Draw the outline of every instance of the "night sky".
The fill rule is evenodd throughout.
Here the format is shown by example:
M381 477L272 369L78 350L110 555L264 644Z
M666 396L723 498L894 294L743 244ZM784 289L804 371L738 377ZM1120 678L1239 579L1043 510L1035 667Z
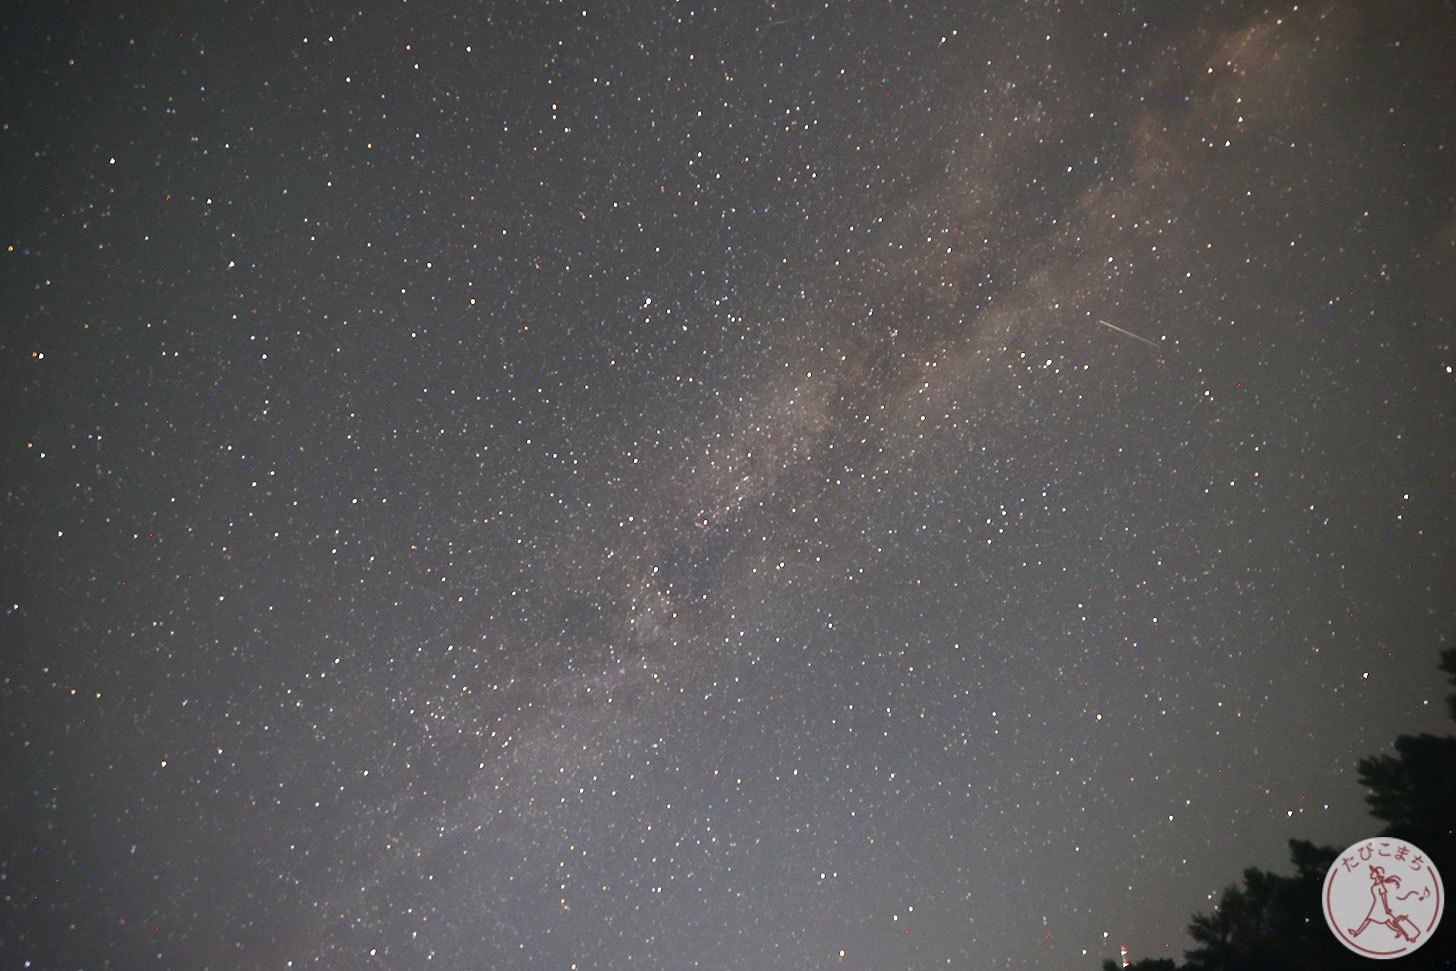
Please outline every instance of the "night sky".
M1188 920L1251 865L1286 873L1289 838L1344 845L1376 833L1354 767L1405 732L1448 732L1438 654L1456 624L1456 14L1443 3L1115 4L847 2L223 3L36 3L5 14L0 219L3 619L0 629L0 936L7 968L733 969L1093 968L1114 955L1182 957Z

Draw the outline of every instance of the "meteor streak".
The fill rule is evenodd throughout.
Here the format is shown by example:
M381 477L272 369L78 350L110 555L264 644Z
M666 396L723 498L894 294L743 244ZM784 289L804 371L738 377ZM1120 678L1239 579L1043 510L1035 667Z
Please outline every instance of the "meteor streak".
M1155 349L1160 349L1158 344L1149 339L1126 329L1113 323L1099 319L1097 322L1102 325L1127 336L1142 342Z

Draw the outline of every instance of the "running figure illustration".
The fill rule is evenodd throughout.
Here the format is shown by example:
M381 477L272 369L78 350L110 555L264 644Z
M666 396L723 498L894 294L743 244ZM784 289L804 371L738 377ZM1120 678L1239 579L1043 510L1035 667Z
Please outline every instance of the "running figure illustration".
M1357 937L1373 923L1387 928L1403 940L1413 943L1419 935L1419 930L1406 914L1395 914L1390 908L1389 887L1399 890L1401 882L1397 875L1387 876L1381 866L1370 866L1371 886L1371 907L1358 928L1346 928L1352 937ZM1425 895L1413 891L1397 898L1397 902L1416 895L1423 899Z

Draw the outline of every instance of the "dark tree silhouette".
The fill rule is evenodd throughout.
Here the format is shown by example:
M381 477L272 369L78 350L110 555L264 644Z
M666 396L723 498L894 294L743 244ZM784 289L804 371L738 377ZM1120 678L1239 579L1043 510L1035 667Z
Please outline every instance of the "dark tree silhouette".
M1195 914L1189 930L1197 945L1185 954L1187 971L1232 971L1293 971L1323 969L1368 968L1368 961L1345 949L1329 931L1322 912L1321 889L1325 877L1340 848L1316 845L1306 841L1290 840L1290 851L1296 874L1288 878L1252 867L1245 871L1243 887L1233 886L1224 890L1219 907L1211 914Z
M1368 788L1367 801L1372 815L1388 824L1383 835L1416 843L1433 859L1441 872L1449 874L1456 851L1456 737L1422 734L1417 736L1401 735L1395 741L1395 755L1383 755L1362 759L1358 764L1360 780ZM1443 651L1440 667L1456 686L1456 646ZM1456 693L1447 698L1452 717L1456 720Z
M1369 971L1372 962L1344 948L1329 931L1323 916L1321 890L1326 875L1340 848L1290 840L1294 876L1285 877L1254 868L1244 871L1243 885L1226 887L1213 914L1196 914L1188 928L1196 946L1185 953L1184 971ZM1388 825L1380 835L1413 843L1423 850L1446 880L1456 881L1456 736L1398 736L1394 753L1361 759L1358 769L1372 816ZM1400 971L1456 970L1456 929L1449 911L1429 942L1397 962ZM1174 961L1159 958L1140 961L1130 967L1140 971L1180 971ZM1440 666L1456 687L1456 649L1456 645L1442 651ZM1452 716L1456 720L1456 693L1446 699ZM1106 960L1104 970L1118 966Z
M1144 958L1128 965L1128 971L1177 971L1177 966L1173 959L1166 958ZM1103 962L1103 971L1121 971L1120 966L1112 960L1108 959Z
M1358 763L1359 779L1367 788L1367 803L1373 816L1388 825L1380 835L1413 843L1421 848L1445 880L1456 882L1456 736L1439 737L1424 733L1418 736L1400 735L1394 743L1395 755L1381 755L1363 759ZM1412 954L1399 960L1400 971L1421 971L1456 968L1456 929L1453 924L1450 906L1430 941ZM1442 651L1440 668L1456 688L1456 645ZM1447 697L1448 711L1456 720L1456 692ZM1453 883L1445 883L1448 896Z

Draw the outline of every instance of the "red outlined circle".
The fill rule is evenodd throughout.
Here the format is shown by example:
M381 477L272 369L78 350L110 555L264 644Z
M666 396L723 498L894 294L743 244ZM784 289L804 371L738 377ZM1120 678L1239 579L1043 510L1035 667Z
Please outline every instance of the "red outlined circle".
M1388 959L1408 955L1423 945L1437 929L1444 909L1444 890L1438 870L1421 850L1409 842L1388 837L1375 837L1354 843L1338 856L1327 873L1322 892L1322 908L1331 931L1348 949L1371 959Z

